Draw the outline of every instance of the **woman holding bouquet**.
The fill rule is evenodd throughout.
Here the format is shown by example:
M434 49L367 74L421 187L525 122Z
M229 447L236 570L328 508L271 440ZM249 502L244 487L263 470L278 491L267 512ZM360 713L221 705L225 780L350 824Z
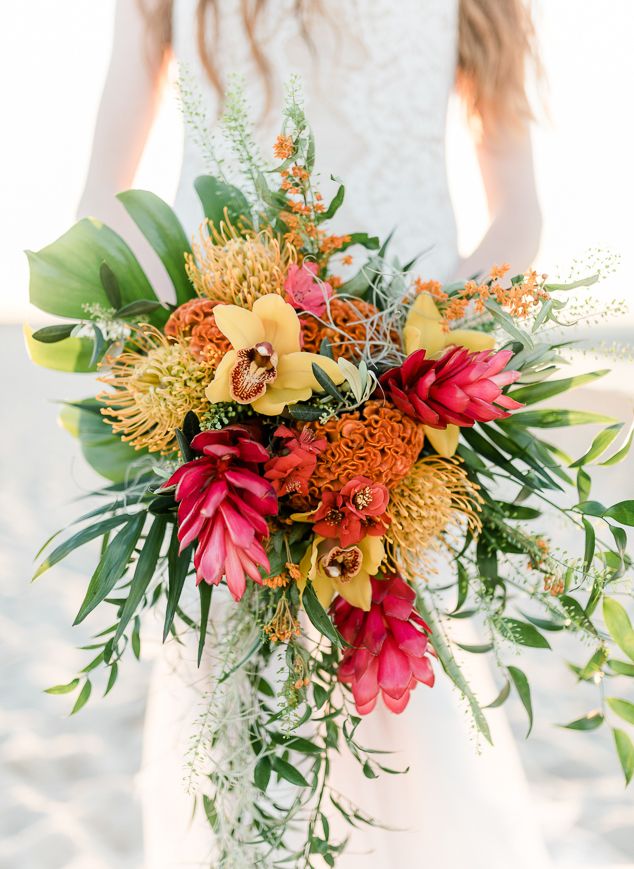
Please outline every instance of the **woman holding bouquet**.
M267 0L142 0L119 0L113 52L97 124L94 151L80 211L101 218L133 242L155 283L161 285L160 265L135 232L113 195L131 184L158 105L168 63L175 57L201 93L212 124L221 112L228 75L237 72L245 78L247 99L259 120L256 136L266 154L277 133L274 107L281 101L283 85L293 73L301 73L321 163L346 179L347 196L334 224L387 235L396 227L392 245L403 262L420 254L419 271L436 280L468 277L504 259L511 261L512 273L524 271L536 253L540 226L529 133L530 111L525 92L525 68L532 55L532 25L520 0L351 0ZM354 836L340 865L497 869L548 866L506 720L498 719L493 748L479 752L469 731L468 713L440 671L434 692L415 691L406 713L396 716L382 707L363 723L361 743L396 752L392 767L409 767L409 774L368 781L344 755L335 759L335 787L392 831L372 827ZM145 798L147 867L154 868L207 864L213 833L202 816L190 825L191 801L182 790L182 760L205 687L205 669L196 670L194 640L174 658L162 654L151 690L146 731ZM470 113L491 217L489 228L476 251L460 262L445 166L445 128L448 100L456 85ZM202 219L192 181L206 170L199 143L188 131L175 207L187 232L193 235ZM482 698L495 695L485 672L476 672L473 679Z

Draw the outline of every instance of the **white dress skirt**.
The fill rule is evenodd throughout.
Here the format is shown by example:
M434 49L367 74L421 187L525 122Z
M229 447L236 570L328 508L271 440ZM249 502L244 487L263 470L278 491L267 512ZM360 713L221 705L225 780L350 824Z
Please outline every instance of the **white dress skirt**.
M446 112L456 69L458 0L327 0L308 24L316 57L308 50L293 12L295 0L269 0L259 22L259 36L269 59L274 107L281 102L284 82L295 72L303 77L307 112L316 136L318 168L323 167L321 186L325 196L335 188L328 175L338 176L346 183L346 200L335 221L338 231L367 231L384 236L396 228L392 247L403 261L422 252L419 275L442 280L450 276L458 261L454 216L447 186L445 159ZM438 666L435 688L417 687L405 712L397 717L379 705L360 727L360 744L394 750L388 765L409 767L409 774L368 780L345 751L333 762L333 786L394 831L368 828L353 832L347 852L336 865L346 869L419 869L545 869L549 865L519 757L503 710L490 711L495 748L478 742L464 701ZM192 819L192 799L184 792L185 756L200 713L209 671L195 666L196 637L181 646L170 645L159 653L149 693L142 778L147 869L213 865L213 833L201 813ZM244 37L239 0L224 0L219 6L219 34L209 36L220 71L242 74L249 102L260 120L256 134L267 158L278 130L276 109L264 114L265 94ZM174 0L174 53L199 91L212 119L217 116L218 104L196 54L195 0ZM188 131L185 142L182 175L175 206L188 233L195 233L203 215L193 190L193 179L207 170L200 149ZM490 674L480 656L471 656L470 677L478 697L486 704L497 694Z

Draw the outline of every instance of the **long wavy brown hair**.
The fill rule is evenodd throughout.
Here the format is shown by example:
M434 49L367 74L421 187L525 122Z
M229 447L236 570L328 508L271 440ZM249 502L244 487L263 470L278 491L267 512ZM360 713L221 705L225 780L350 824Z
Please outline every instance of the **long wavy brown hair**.
M477 120L509 127L522 126L532 115L525 85L527 64L539 65L535 45L533 24L524 0L460 0L457 73L456 82L471 117ZM196 12L197 24L197 45L202 64L213 86L222 98L223 86L221 74L214 59L215 40L219 33L220 0L198 0ZM137 0L146 19L152 51L163 55L170 50L172 35L171 21L172 0ZM270 91L271 72L269 61L257 38L258 21L268 8L268 0L240 0L244 32L257 68ZM299 19L303 35L310 46L310 17L321 12L321 0L295 0L295 12Z

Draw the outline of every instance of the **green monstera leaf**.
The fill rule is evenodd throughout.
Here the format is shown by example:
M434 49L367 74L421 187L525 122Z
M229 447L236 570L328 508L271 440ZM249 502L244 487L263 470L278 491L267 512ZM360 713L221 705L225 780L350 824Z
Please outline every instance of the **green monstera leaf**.
M36 252L27 251L30 269L30 302L41 310L57 316L78 319L86 319L86 305L100 305L107 309L111 308L111 304L99 274L104 261L116 277L123 305L139 300L157 301L157 297L135 256L122 238L102 223L92 218L86 218L77 223L56 241ZM148 318L158 317L157 322L162 322L161 312Z
M130 473L132 463L147 453L145 450L136 450L113 432L111 427L100 413L101 404L93 398L65 405L59 415L59 422L68 432L79 440L84 457L94 470L107 479L115 483L123 482Z

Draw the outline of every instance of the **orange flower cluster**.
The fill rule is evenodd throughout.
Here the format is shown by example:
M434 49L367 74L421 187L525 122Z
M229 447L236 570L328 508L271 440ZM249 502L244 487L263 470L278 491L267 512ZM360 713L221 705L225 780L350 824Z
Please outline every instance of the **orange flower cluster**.
M338 235L325 235L321 238L320 247L321 252L327 255L330 255L341 249L344 245L349 243L351 239L350 235L336 236Z
M435 301L444 302L449 298L447 293L442 290L442 286L440 282L436 280L423 281L420 277L417 277L414 282L413 286L416 296L423 292L428 293Z
M419 456L424 440L424 428L392 405L382 401L370 400L358 411L346 413L325 423L307 423L315 435L328 441L328 446L319 454L316 468L309 484L309 506L317 505L324 490L337 490L354 476L364 476L389 488L407 475Z
M375 327L368 328L368 321L377 316L379 312L375 306L365 301L356 299L352 300L335 297L329 303L329 314L332 326L327 325L310 314L301 318L302 325L303 349L310 352L318 352L324 337L332 344L332 352L335 359L344 357L353 361L359 358L358 346L368 342L385 343L386 339L398 345L400 340L396 332L391 333L389 339L380 333L380 321L375 320Z
M540 281L535 271L525 273L523 281L504 287L499 283L510 267L505 265L492 267L489 278L481 283L474 281L467 281L463 290L451 299L443 311L443 317L446 323L464 318L469 305L473 302L475 313L484 313L486 300L492 298L512 316L517 319L525 319L531 314L534 307L549 298L549 294L543 287L544 275Z
M189 301L180 306L172 313L165 326L165 334L178 340L186 338L188 349L196 360L213 364L217 366L225 354L232 346L218 328L213 313L213 309L218 302L211 299L197 298Z
M273 146L273 154L277 159L284 160L292 156L294 149L293 139L289 136L280 134L277 138Z

